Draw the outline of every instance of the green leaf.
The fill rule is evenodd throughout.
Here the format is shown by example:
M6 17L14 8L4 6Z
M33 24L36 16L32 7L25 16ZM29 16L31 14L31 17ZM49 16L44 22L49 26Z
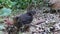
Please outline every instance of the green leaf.
M12 10L8 8L2 8L0 12L1 12L0 16L6 16L10 15Z

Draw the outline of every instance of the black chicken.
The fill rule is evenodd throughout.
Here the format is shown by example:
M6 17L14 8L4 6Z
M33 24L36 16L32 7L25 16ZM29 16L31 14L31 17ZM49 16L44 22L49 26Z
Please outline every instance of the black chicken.
M33 15L37 14L36 13L36 11L28 11L28 12L19 16L14 17L15 22L14 25L15 26L19 29L24 26L26 30L28 28L30 23L31 23L33 19ZM27 24L28 24L28 25L27 26ZM24 29L24 28L23 27L23 29Z

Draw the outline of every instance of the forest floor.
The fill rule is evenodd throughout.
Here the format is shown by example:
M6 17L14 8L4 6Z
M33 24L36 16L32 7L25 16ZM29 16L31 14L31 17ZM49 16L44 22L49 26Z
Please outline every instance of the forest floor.
M54 14L51 14L51 13L37 13L35 16L36 16L36 17L34 17L34 18L31 24L34 25L35 25L30 27L30 31L29 32L26 32L22 34L32 34L34 32L35 34L42 34L43 32L44 34L50 34L51 33L51 34L60 34L60 31L52 32L49 29L50 27L52 27L52 26L55 27L55 30L60 30L60 14L59 13L58 14L54 13ZM0 31L0 34L3 34L3 32L2 31ZM33 26L36 26L36 27ZM45 29L45 32L44 32ZM38 17L36 18L36 17ZM37 24L37 25L36 25ZM21 34L21 33L20 34Z

